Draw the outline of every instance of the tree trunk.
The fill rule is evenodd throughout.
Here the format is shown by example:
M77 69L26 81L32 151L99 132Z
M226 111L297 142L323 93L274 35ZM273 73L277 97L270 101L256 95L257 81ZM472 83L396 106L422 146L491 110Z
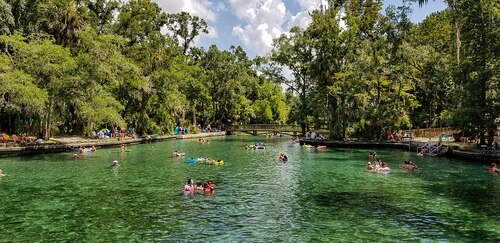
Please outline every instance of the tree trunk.
M140 106L139 111L140 112L137 132L142 135L144 132L144 120L148 102L149 102L149 94L144 94L143 99Z
M196 111L196 107L194 104L193 107L193 123L196 128L197 126Z
M51 131L51 122L52 104L52 99L50 99L49 102L45 116L44 123L43 136L44 140L48 140L50 139Z

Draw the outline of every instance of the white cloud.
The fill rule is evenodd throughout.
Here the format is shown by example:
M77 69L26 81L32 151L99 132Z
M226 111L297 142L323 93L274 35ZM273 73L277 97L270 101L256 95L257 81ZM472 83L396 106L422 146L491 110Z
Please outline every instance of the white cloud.
M214 1L206 0L152 0L155 2L161 7L164 12L169 13L177 13L182 11L187 12L193 15L199 16L207 21L212 23L217 21L217 16L216 12L217 12L224 8L224 4L220 2L216 3Z
M202 34L194 39L194 45L198 46L201 42L200 39L203 38L213 39L218 38L218 33L215 27L217 20L217 13L226 9L225 5L221 2L216 2L209 0L152 0L155 2L161 7L164 12L169 13L189 12L192 15L197 16L207 21L209 34ZM161 31L165 33L166 29Z
M244 22L243 26L239 25L233 27L232 34L238 37L247 48L254 48L259 55L264 55L272 49L272 40L283 34L287 34L292 27L297 26L304 28L308 26L311 22L310 12L323 6L324 7L328 6L327 0L297 0L301 9L298 13L293 14L287 11L284 0L229 0L229 4L237 17Z
M240 25L233 27L232 34L238 37L242 41L244 45L251 48L255 48L258 54L263 54L269 52L271 49L273 39L285 32L282 27L287 19L287 13L285 3L281 0L228 0L237 17L245 22L244 28Z

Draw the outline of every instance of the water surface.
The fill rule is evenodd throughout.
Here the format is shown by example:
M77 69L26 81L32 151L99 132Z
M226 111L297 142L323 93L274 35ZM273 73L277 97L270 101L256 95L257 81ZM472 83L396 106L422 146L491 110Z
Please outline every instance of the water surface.
M231 136L224 138L211 139L209 144L198 144L193 140L171 141L130 146L124 154L117 148L98 150L95 154L76 160L71 159L71 153L52 154L0 159L0 168L7 174L0 179L0 241L207 241L211 242L260 241L268 242L283 241L291 242L318 241L396 241L491 242L500 240L500 177L486 172L487 162L468 162L443 158L424 158L399 150L376 150L380 158L393 169L388 175L366 172L363 168L368 158L369 150L333 149L322 152L302 148L285 138L270 139L247 136ZM218 184L214 195L196 194L192 196L181 193L181 189L189 177L196 181L213 180ZM193 156L225 160L224 166L186 163L187 158ZM420 169L411 174L400 169L403 160L414 160ZM244 145L261 139L268 144L266 150L245 150ZM169 158L174 149L186 152L186 158ZM281 163L276 160L281 151L289 156L289 162ZM121 167L114 169L110 167L112 160L119 160Z

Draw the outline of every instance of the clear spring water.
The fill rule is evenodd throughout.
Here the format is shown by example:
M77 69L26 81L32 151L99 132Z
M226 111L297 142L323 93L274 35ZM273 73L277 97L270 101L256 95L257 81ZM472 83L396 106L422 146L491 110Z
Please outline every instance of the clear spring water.
M0 241L183 241L224 242L247 241L269 242L282 241L292 242L319 241L339 242L366 241L396 241L491 242L500 240L500 176L486 172L488 161L468 162L443 158L424 158L399 150L377 150L380 158L389 164L393 171L387 175L367 172L363 169L371 150L333 149L322 152L302 148L285 138L270 139L247 136L231 136L224 138L210 139L210 144L198 144L193 140L171 141L130 146L124 154L116 148L98 150L95 154L76 160L70 159L71 153L52 154L0 159L0 167L6 175L0 178ZM196 181L213 180L218 184L213 196L200 193L193 196L185 195L180 191L189 177ZM190 156L225 160L224 166L186 163ZM419 169L411 174L399 168L406 158L415 161ZM259 140L267 142L267 150L245 150L243 145ZM186 158L169 158L174 149L186 152ZM283 164L276 160L281 151L289 156L289 162ZM122 166L114 170L110 166L115 158Z

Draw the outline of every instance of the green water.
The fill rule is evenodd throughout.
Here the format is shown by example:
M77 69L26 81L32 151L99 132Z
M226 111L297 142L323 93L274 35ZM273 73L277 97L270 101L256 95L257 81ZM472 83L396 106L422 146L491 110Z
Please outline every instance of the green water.
M117 148L99 150L96 154L75 160L67 153L0 159L0 167L6 175L0 178L0 241L183 241L228 242L250 241L265 242L285 241L289 242L320 241L338 242L367 241L393 241L492 242L500 240L500 177L486 172L487 162L469 162L440 158L424 158L398 150L377 150L378 154L393 170L388 174L367 173L363 168L368 158L369 150L336 149L319 152L291 144L287 138L273 139L231 136L211 140L210 144L197 144L194 140L172 141L131 146L128 152L122 153ZM196 181L213 180L218 184L214 195L185 195L180 191L189 177ZM225 160L225 166L198 164L191 165L185 161L191 156ZM245 151L244 144L263 139L268 145L268 150ZM406 158L415 161L419 168L417 172L409 173L399 168ZM289 162L284 164L276 161L280 151L288 154ZM185 152L187 158L168 158L175 149ZM114 170L109 166L115 158L122 165Z

